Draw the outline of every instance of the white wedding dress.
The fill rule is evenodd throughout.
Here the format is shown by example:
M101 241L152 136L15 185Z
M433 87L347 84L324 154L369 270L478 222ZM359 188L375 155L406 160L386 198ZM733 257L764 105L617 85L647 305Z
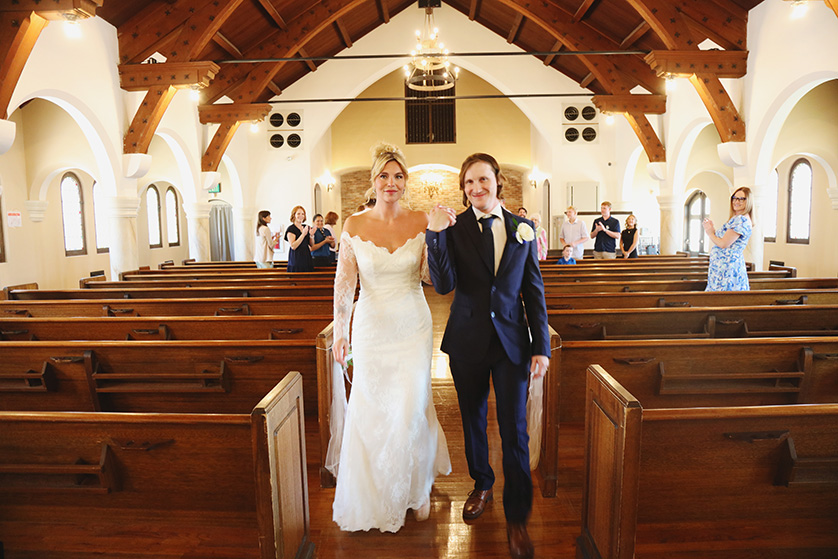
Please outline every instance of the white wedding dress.
M352 325L351 347L353 363L353 377L336 470L337 482L332 519L345 531L377 529L383 532L396 532L404 525L407 509L418 509L427 502L436 475L450 473L451 467L445 437L437 419L432 397L430 372L433 340L431 315L422 289L421 278L428 278L424 234L419 234L391 253L385 248L344 233L341 238L335 285L335 340L344 337L349 325L357 277L360 277L361 288Z

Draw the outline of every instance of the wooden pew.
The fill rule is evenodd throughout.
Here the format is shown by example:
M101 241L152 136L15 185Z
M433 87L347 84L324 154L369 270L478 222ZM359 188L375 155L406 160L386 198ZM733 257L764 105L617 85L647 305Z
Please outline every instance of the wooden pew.
M0 317L29 316L37 317L58 316L70 317L77 316L99 317L104 316L151 316L155 317L170 316L241 316L264 315L320 315L333 313L333 299L331 293L327 296L285 297L281 298L271 297L187 298L159 299L101 299L33 300L0 301Z
M556 374L545 384L544 425L545 436L556 436L558 447L568 447L566 439L584 421L585 375L589 364L599 364L608 368L611 375L640 399L666 393L697 406L712 405L718 393L727 393L733 405L768 405L798 403L820 403L838 401L838 337L658 340L592 341L564 341L558 353ZM570 462L556 465L556 475L565 476L570 473ZM545 439L543 445L551 442Z
M220 297L224 298L257 297L302 297L333 296L334 284L315 284L296 286L278 286L274 287L257 285L240 287L172 287L150 288L132 287L129 282L123 282L125 287L118 288L107 288L64 290L11 290L8 297L13 300L50 300L73 299L118 299Z
M777 305L783 306L813 304L822 305L831 305L838 304L838 289L805 289L771 290L762 290L735 292L710 292L700 291L676 292L583 293L557 293L545 292L547 310L611 308L675 307L687 308L692 307Z
M316 280L287 277L261 277L257 276L250 278L235 277L231 278L223 277L219 278L209 277L194 279L167 278L159 279L134 279L127 281L103 281L87 282L80 286L81 289L146 289L169 288L222 288L243 290L255 287L309 287L319 290L325 287L334 289L334 277Z
M838 336L838 305L807 305L803 306L789 306L662 308L563 310L548 310L549 323L561 337L563 341L580 340L594 340L688 338L817 336Z
M838 407L833 403L810 405L736 405L722 394L702 407L682 406L668 397L638 396L603 368L593 365L587 370L585 468L581 534L577 541L577 558L658 559L677 557L725 559L756 557L821 559L834 556L838 543Z
M158 279L194 279L217 278L292 278L298 280L334 281L335 270L311 272L288 272L284 270L266 269L226 270L165 269L163 270L138 270L122 273L120 279L124 281Z
M331 327L316 339L295 340L105 341L52 341L0 342L0 409L8 411L101 411L179 413L247 413L274 385L284 370L291 368L301 373L305 387L306 408L310 414L317 415L317 355L319 346L331 347Z
M640 270L614 273L605 271L587 272L582 271L564 272L542 271L544 283L587 282L595 281L606 282L616 281L622 283L642 281L668 281L689 280L706 281L708 274L707 270L697 270L693 271L677 270L668 271L664 270ZM786 278L792 277L791 272L777 270L773 271L760 271L748 272L749 282L757 279Z
M568 293L647 292L654 291L658 292L677 291L704 291L706 287L706 280L673 280L623 281L617 279L609 281L583 281L577 282L567 281L559 282L545 281L545 292L550 293ZM750 281L750 290L770 289L775 290L806 289L838 289L838 278L757 278ZM13 298L17 291L12 291Z
M266 316L230 317L132 317L6 318L0 317L0 341L51 340L246 340L291 339L311 341L332 321L332 315L264 315Z
M314 556L309 519L301 375L291 372L249 411L239 414L74 413L0 412L0 539L5 557L130 557L134 558L305 559Z

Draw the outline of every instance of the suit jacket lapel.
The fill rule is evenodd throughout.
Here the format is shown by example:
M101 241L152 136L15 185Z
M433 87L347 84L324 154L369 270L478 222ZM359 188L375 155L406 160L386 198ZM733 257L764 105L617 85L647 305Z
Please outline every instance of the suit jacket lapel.
M508 211L504 209L503 212L504 218L504 222L506 229L507 239L498 269L496 275L499 276L504 273L506 268L513 258L513 253L517 250L520 245L515 237L516 231L516 226L513 220L513 215Z
M482 248L482 239L480 225L477 220L473 210L470 206L466 211L462 212L458 218L465 230L467 235L473 244L475 252L479 255L481 260L489 271L493 273L494 271Z

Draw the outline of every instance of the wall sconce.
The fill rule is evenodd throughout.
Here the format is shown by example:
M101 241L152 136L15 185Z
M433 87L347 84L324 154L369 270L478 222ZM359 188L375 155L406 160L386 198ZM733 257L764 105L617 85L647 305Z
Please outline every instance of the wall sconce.
M189 96L191 101L198 103L200 100L200 88L197 84L191 86Z
M67 37L73 39L80 39L82 36L82 32L80 23L80 19L77 13L73 12L63 13L64 23L63 27Z
M676 84L674 74L668 73L665 77L665 90L668 92L672 92L676 90Z
M794 20L803 18L807 11L808 7L808 3L804 0L791 0L792 10L790 15L790 19Z
M614 124L614 115L611 113L603 113L605 117L605 124L610 126Z
M324 185L327 191L330 192L334 189L335 183L335 179L331 176L330 172L327 171L320 177L319 182Z
M546 175L538 170L537 165L528 176L529 182L531 187L535 189L542 181L546 179Z
M259 125L261 121L257 120L253 120L251 123L250 128L251 133L257 133L259 130Z

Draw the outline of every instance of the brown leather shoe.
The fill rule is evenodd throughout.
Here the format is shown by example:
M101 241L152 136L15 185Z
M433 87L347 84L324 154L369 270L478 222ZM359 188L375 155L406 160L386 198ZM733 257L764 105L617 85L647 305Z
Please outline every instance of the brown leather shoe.
M507 532L510 554L513 559L532 559L534 555L534 547L529 537L524 523L507 523Z
M491 488L487 490L472 490L469 494L464 506L463 513L463 520L473 520L479 517L484 512L486 504L493 499L493 491Z

